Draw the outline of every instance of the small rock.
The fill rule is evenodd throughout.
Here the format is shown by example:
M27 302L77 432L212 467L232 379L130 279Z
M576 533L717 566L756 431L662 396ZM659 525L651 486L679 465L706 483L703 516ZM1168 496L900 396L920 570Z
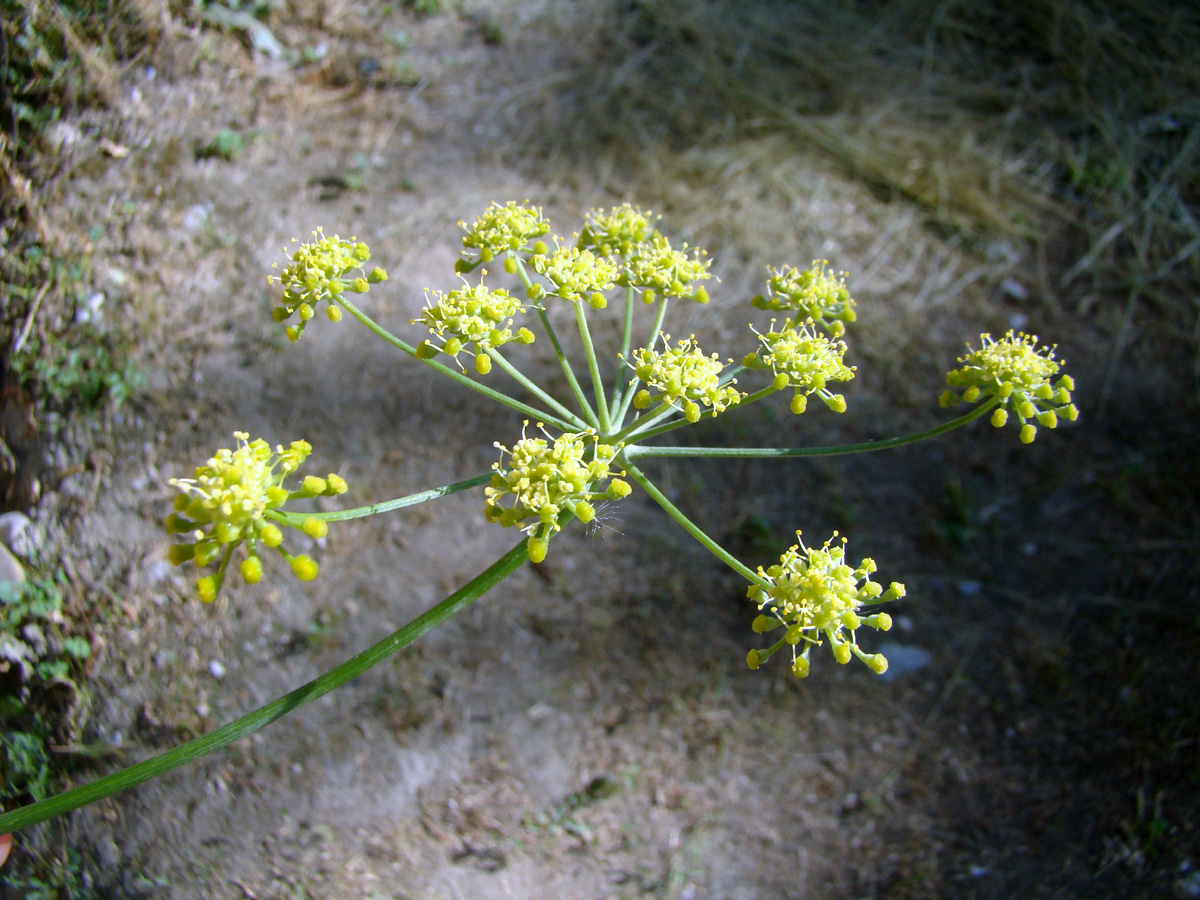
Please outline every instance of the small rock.
M209 670L213 677L219 679L223 677L226 673L226 668L219 660L212 660L209 665Z
M170 577L173 571L174 567L168 560L162 559L156 559L149 562L146 568L146 574L151 583L156 584Z
M1200 898L1200 870L1198 870L1176 881L1176 889L1181 896L1189 898Z
M0 515L0 543L19 556L27 557L33 554L37 549L37 544L30 520L24 513L13 511Z
M915 673L926 667L932 661L932 654L928 651L921 647L890 642L886 642L878 648L888 660L888 668L880 677L880 681L892 681L904 675Z
M1015 300L1021 301L1027 299L1029 295L1029 290L1024 284L1015 278L1008 277L1003 279L1000 284L1000 288L1004 295Z
M6 593L19 590L20 586L24 584L26 580L25 572L21 564L6 546L0 545L0 592Z
M83 304L76 307L74 318L75 323L80 324L98 323L103 319L102 309L107 298L103 292L95 292L89 296Z
M188 208L184 215L182 224L185 230L192 232L198 231L208 223L214 208L213 203L204 203L196 204Z

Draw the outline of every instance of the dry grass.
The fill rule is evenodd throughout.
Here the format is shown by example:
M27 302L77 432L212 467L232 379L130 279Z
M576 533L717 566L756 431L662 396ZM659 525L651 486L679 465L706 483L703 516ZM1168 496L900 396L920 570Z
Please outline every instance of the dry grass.
M598 14L596 51L547 132L547 142L583 151L599 145L630 160L658 153L667 161L682 150L740 145L766 137L777 165L787 166L787 157L819 155L884 198L910 203L933 228L969 236L1044 243L1056 276L1045 292L1093 308L1097 294L1116 294L1108 327L1123 328L1141 298L1176 327L1192 318L1188 297L1200 282L1200 236L1195 213L1200 177L1200 64L1192 51L1200 37L1200 15L1180 4L1053 0L1008 4L730 2L726 0L636 0ZM749 164L771 168L771 161L750 153Z

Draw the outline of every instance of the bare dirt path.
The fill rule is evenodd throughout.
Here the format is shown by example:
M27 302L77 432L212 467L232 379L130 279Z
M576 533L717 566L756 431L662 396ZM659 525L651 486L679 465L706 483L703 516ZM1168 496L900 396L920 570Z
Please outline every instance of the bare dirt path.
M996 603L1062 605L1064 593L1048 573L1027 583L1013 574L1053 542L1086 493L1084 474L1056 476L1044 460L1029 483L1010 476L1011 440L835 465L663 467L672 494L753 562L770 563L800 526L813 535L839 528L922 600L903 609L896 641L934 654L922 671L881 682L861 668L826 665L808 682L744 667L750 636L742 586L636 495L605 527L557 540L547 566L526 569L416 647L238 746L78 814L73 833L106 896L192 898L714 898L1010 896L1055 874L1073 891L1072 861L1094 873L1097 834L1078 844L1058 829L1070 787L1023 774L1030 755L1067 753L1039 713L1013 718L1030 690L1054 694L1067 651L1023 621L998 617ZM815 159L784 160L766 179L715 148L691 150L682 167L717 177L664 181L661 159L635 169L597 144L589 156L529 157L539 102L573 73L572 36L595 23L571 4L494 2L426 18L354 4L289 18L279 36L321 60L289 67L212 30L182 36L170 67L127 71L108 137L131 149L119 160L95 154L63 193L78 222L109 227L114 261L158 299L149 395L128 413L105 490L92 498L78 541L121 616L97 667L98 733L130 761L223 723L330 668L441 599L512 545L513 534L484 525L477 493L334 528L319 548L320 578L305 586L276 571L255 589L232 586L216 607L200 605L188 580L166 564L167 478L189 471L240 429L275 443L307 438L315 470L340 472L352 485L347 503L369 502L483 473L520 431L520 419L418 369L352 324L319 322L293 347L270 320L266 274L288 240L317 228L365 239L392 279L367 296L368 311L402 334L423 302L422 288L451 286L460 229L492 200L533 200L568 234L589 207L630 199L666 212L665 229L715 250L723 283L708 330L731 344L765 264L827 256L862 275L863 367L858 422L754 418L744 426L750 442L830 442L874 433L891 416L928 424L911 395L937 395L947 353L937 343L972 314L939 300L938 287L996 278L1002 267L970 257ZM987 530L989 559L947 551L944 526ZM990 511L955 507L951 470L969 473ZM195 153L225 129L241 141L229 160ZM908 351L912 378L895 378L897 352ZM1043 837L1058 858L1031 862Z

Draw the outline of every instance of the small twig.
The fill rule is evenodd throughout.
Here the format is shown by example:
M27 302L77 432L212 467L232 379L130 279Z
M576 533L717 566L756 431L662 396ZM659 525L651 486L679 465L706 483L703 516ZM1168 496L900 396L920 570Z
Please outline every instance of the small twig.
M21 331L13 345L11 355L15 356L21 351L31 331L39 307L51 285L51 281L45 281L32 302Z

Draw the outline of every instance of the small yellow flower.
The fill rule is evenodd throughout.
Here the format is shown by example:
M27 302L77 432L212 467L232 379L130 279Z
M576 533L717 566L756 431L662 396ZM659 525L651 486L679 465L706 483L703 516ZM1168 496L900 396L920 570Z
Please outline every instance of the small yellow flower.
M387 280L387 272L377 267L367 274L363 265L371 257L367 245L354 239L344 240L338 236L326 237L319 227L313 234L314 241L300 245L291 256L291 263L276 276L268 276L268 283L279 283L283 289L280 305L273 310L273 318L278 322L288 321L294 314L299 321L287 327L288 338L294 342L301 337L308 322L314 317L321 302L325 301L327 317L334 322L342 320L342 310L337 304L337 298L346 292L365 293L370 285Z
M1030 443L1036 438L1037 425L1054 429L1060 417L1072 422L1078 418L1078 410L1070 398L1075 385L1071 376L1063 375L1054 380L1060 369L1053 346L1037 348L1038 337L1010 330L1001 340L995 340L988 334L982 334L980 350L971 350L958 360L963 366L947 374L947 381L951 388L942 393L940 404L947 408L961 402L975 403L997 398L1001 401L990 419L995 427L1003 427L1014 413L1020 428L1020 441Z
M647 242L655 232L654 225L655 216L650 212L638 209L626 202L603 213L598 210L591 210L587 216L587 222L579 237L578 246L582 249L590 249L603 256L619 256L627 258L633 254L639 246Z
M485 518L506 527L518 527L530 536L529 556L535 563L544 559L549 538L560 530L559 517L567 509L586 523L596 516L590 501L616 499L628 495L630 488L626 482L613 478L605 491L594 490L597 484L610 478L610 464L620 448L598 442L594 432L564 433L552 439L539 422L544 438L523 436L511 450L496 442L503 458L494 464L491 485L485 489ZM502 464L504 454L509 454L508 466ZM511 505L501 505L507 497Z
M689 298L699 303L708 303L708 294L704 287L695 283L712 277L709 269L711 262L699 248L690 249L686 242L680 250L673 249L668 239L655 230L644 243L633 246L624 270L616 280L620 285L643 289L642 300L650 304L660 297Z
M780 269L769 267L770 276L767 282L767 293L754 298L751 303L755 308L772 311L795 313L792 322L811 320L832 336L839 337L845 332L845 324L856 321L855 304L845 284L845 272L839 275L829 272L827 260L814 260L810 269L802 271L792 266L786 266Z
M519 328L515 334L511 328L515 316L525 311L519 300L504 289L491 290L483 285L471 286L464 283L464 287L447 293L427 291L427 296L432 300L412 322L425 324L432 334L442 339L442 346L438 348L426 341L425 346L449 355L457 360L457 354L471 344L475 346L476 370L481 374L488 374L492 362L486 351L512 341L525 344L532 343L535 336L528 328ZM423 346L421 355L428 355Z
M761 347L744 358L743 365L750 369L767 369L775 373L774 385L777 389L794 388L791 410L798 415L807 408L807 396L816 393L832 411L841 413L847 408L842 394L832 394L825 385L834 381L848 381L854 378L855 368L844 365L843 358L847 348L843 341L830 339L812 331L809 322L795 328L789 321L781 330L758 335Z
M530 263L536 272L551 282L550 293L570 302L577 302L585 298L594 308L602 308L607 304L601 292L613 288L617 272L617 266L606 257L596 255L589 250L572 247L560 247L551 253L536 254L530 258Z
M510 201L504 205L494 203L469 226L464 221L458 224L467 231L463 238L463 250L475 250L478 254L477 261L488 262L498 256L524 249L529 241L549 233L549 225L540 207L524 206Z
M176 566L189 561L202 567L217 560L218 573L201 578L197 585L201 598L210 603L218 594L235 547L245 544L250 555L238 566L247 583L258 583L263 573L257 553L258 545L277 549L296 570L297 561L308 557L292 557L281 548L283 535L279 525L300 528L313 539L325 536L327 523L313 516L297 521L279 511L292 499L335 495L346 491L345 481L333 473L326 479L308 475L298 490L284 488L284 480L298 469L313 449L306 441L294 441L286 448L278 446L273 449L261 438L250 443L246 432L235 432L236 450L221 449L189 479L171 479L169 483L180 491L174 502L175 512L165 521L168 532L187 536L186 542L172 546L169 557ZM300 568L315 575L317 565L310 560Z
M665 350L661 353L649 347L635 352L630 362L637 376L657 393L642 389L635 395L634 406L642 410L652 403L664 399L673 404L681 406L688 421L693 423L699 420L703 407L707 407L713 416L740 402L744 395L732 386L736 379L723 386L720 381L720 373L731 360L721 363L716 353L706 357L696 344L694 335L670 347L670 335L664 335Z
M809 673L811 649L827 639L836 660L843 664L855 655L879 675L886 671L887 661L883 655L866 653L858 647L856 631L864 625L883 631L891 629L891 617L885 613L861 614L862 607L882 604L905 596L905 586L894 581L886 591L869 577L877 569L873 560L865 557L854 570L845 561L845 538L834 544L836 533L819 549L807 548L801 541L781 555L779 564L758 571L759 581L748 588L748 597L758 605L761 614L754 620L753 631L762 634L780 627L786 628L784 634L770 649L750 651L746 662L755 669L785 645L791 647L794 674L802 678Z

